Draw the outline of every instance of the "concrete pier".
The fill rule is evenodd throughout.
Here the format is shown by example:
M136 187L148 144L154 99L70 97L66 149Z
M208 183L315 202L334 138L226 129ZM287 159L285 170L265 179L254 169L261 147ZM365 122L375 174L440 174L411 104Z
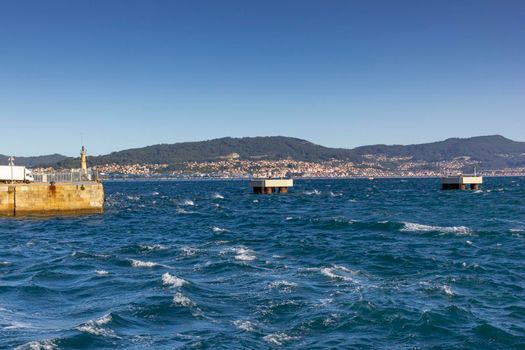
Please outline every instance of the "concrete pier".
M249 181L249 185L253 190L254 193L259 194L270 194L279 192L280 193L288 193L288 188L293 186L293 179L254 179Z
M98 182L90 181L88 182L62 183L41 183L19 184L0 184L0 215L7 216L36 215L63 214L92 213L103 213L104 191L102 183Z
M480 176L472 175L458 175L456 176L448 176L441 178L442 190L451 190L455 189L464 190L469 189L474 190L478 190L484 179Z

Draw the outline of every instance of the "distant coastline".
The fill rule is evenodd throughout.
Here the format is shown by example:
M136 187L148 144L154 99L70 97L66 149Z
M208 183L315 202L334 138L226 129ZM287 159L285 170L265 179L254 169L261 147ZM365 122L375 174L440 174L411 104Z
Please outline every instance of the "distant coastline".
M158 182L167 181L200 181L204 182L213 181L247 181L251 178L242 177L232 178L220 178L214 177L204 178L198 177L190 178L168 177L109 177L107 178L102 178L103 181L110 182L114 181L117 182L135 182L160 181ZM364 180L368 181L381 180L388 180L390 179L395 180L432 179L439 180L440 176L390 176L378 177L371 179L362 176L360 177L304 177L294 178L294 181L325 180ZM525 173L520 175L484 175L485 178L500 178L525 177Z
M447 174L470 173L476 172L484 176L525 176L525 142L517 142L498 135L466 138L451 138L439 142L411 145L375 145L358 147L353 149L339 149L320 146L305 140L283 136L232 138L224 138L205 141L155 145L141 148L126 150L100 156L88 156L87 160L90 167L96 167L97 172L104 177L161 177L181 179L216 178L220 179L256 177L261 178L279 177L304 178L423 178L440 177ZM79 158L69 158L58 155L40 157L15 158L17 165L27 165L36 174L78 167ZM0 155L0 164L7 162L7 157Z
M388 176L412 172L419 177L424 171L433 172L423 175L435 175L439 172L456 171L471 172L475 166L480 170L509 170L521 169L525 174L525 142L514 141L499 135L464 138L451 138L441 141L420 144L400 145L386 145L382 144L363 146L349 149L324 147L302 139L280 136L234 138L229 137L203 141L161 144L119 151L104 155L94 156L88 154L88 164L99 167L101 172L112 173L144 174L153 172L178 174L195 172L206 173L216 173L221 171L262 172L281 167L280 171L302 172L320 176L313 167L320 166L335 170L338 175ZM51 167L55 169L76 168L79 163L79 158L54 155L31 157L15 157L16 164L36 168ZM9 156L0 154L0 164L7 164ZM240 173L229 173L228 176L245 175Z

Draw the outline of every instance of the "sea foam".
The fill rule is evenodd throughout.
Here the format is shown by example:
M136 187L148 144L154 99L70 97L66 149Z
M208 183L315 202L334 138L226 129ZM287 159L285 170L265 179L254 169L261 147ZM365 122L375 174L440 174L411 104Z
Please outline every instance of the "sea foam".
M183 294L179 292L174 295L173 299L172 299L174 304L179 305L185 307L190 307L194 305L195 305L190 299Z
M299 339L299 337L291 336L285 333L281 332L277 333L273 333L263 337L264 340L270 344L280 346L287 342L294 340Z
M188 282L183 279L179 278L169 273L164 273L162 276L162 281L164 285L167 285L173 287L180 287Z
M357 284L359 284L359 282L351 276L354 276L358 273L354 271L343 266L337 265L332 266L334 267L326 267L321 269L320 271L323 275L332 279L336 279Z
M160 267L171 268L171 267L161 264L149 261L144 261L133 259L131 259L130 262L131 262L131 266L137 268L145 268Z
M245 320L237 320L232 323L239 329L248 332L250 332L254 331L255 328L252 322Z
M255 259L256 257L254 251L250 249L243 247L231 247L221 250L220 254L223 255L231 252L235 254L234 258L236 259L234 260L245 261L250 261Z
M15 348L15 350L53 350L58 349L58 347L56 343L52 340L42 340L40 341L32 341L28 343L22 345Z
M10 323L6 325L2 325L2 329L5 330L21 329L28 328L32 328L31 324L23 322L13 321L15 322L10 322Z
M85 323L77 328L79 331L95 335L100 336L112 337L119 338L114 331L104 326L113 320L111 314L107 314L96 320L90 320Z
M470 235L471 231L468 227L462 226L434 226L415 223L406 222L401 230L407 232L432 232L432 231L444 233L454 233L464 235Z
M254 254L253 250L248 249L244 248L237 248L235 258L236 260L245 261L251 261L255 259L256 257Z
M445 294L449 296L453 296L454 294L454 293L451 288L451 287L447 285L444 285L439 288L445 293Z
M310 191L307 191L303 192L307 195L320 195L321 193L322 192L316 189Z
M167 250L168 248L167 246L160 244L142 244L138 246L143 250L150 251L156 251Z
M182 256L192 256L198 253L199 249L189 246L183 246L179 249L180 251Z
M280 291L286 293L290 293L296 286L297 288L297 283L284 280L280 280L278 281L274 281L268 284L268 288L271 289L276 289Z

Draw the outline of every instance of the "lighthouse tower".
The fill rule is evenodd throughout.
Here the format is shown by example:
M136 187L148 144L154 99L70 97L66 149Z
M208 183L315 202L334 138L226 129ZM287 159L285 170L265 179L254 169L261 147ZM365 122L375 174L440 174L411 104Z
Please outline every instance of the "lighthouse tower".
M84 146L82 146L80 157L80 162L82 173L87 174L87 163L86 154L86 150Z

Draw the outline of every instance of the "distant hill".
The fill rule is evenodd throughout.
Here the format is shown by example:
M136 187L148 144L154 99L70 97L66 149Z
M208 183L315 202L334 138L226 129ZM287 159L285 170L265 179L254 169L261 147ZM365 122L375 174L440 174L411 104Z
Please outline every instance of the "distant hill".
M368 154L381 154L392 157L413 157L412 159L418 161L434 162L438 161L449 160L459 157L469 157L473 160L480 161L484 167L496 169L506 167L510 167L525 166L525 142L517 142L498 135L467 138L452 138L442 141L430 143L410 145L375 145L358 147L352 150L356 155L361 156Z
M442 141L430 143L409 145L375 145L363 146L352 149L330 148L318 145L302 139L279 136L267 137L223 138L197 142L189 142L170 144L162 144L114 152L106 155L88 157L89 165L116 164L133 164L137 163L148 164L159 163L174 164L191 161L215 161L234 153L238 154L239 159L250 160L264 159L271 160L289 159L309 161L320 161L334 159L358 162L381 156L392 158L397 157L409 158L413 161L438 162L451 160L462 157L468 157L472 160L479 161L484 168L497 169L508 167L525 166L525 142L517 142L498 135L467 138L452 138ZM78 167L79 158L69 158L59 155L37 157L17 158L15 163L31 166L35 166L47 164L57 167ZM7 164L7 157L0 155L0 163Z
M89 164L96 165L112 163L123 164L146 163L163 163L172 164L190 161L214 161L233 153L237 153L240 159L266 159L270 160L289 159L312 161L326 160L334 158L339 159L347 159L353 155L349 150L324 147L305 140L288 137L277 136L269 137L222 138L197 142L189 142L170 144L162 144L110 153L102 156L88 157ZM58 164L61 166L68 167L78 165L79 159L66 159Z
M68 158L68 157L63 155L57 154L53 154L51 155L36 156L26 157L15 157L15 165L21 165L31 167L43 166L56 164ZM3 155L0 154L0 165L7 165L9 162L9 156Z

